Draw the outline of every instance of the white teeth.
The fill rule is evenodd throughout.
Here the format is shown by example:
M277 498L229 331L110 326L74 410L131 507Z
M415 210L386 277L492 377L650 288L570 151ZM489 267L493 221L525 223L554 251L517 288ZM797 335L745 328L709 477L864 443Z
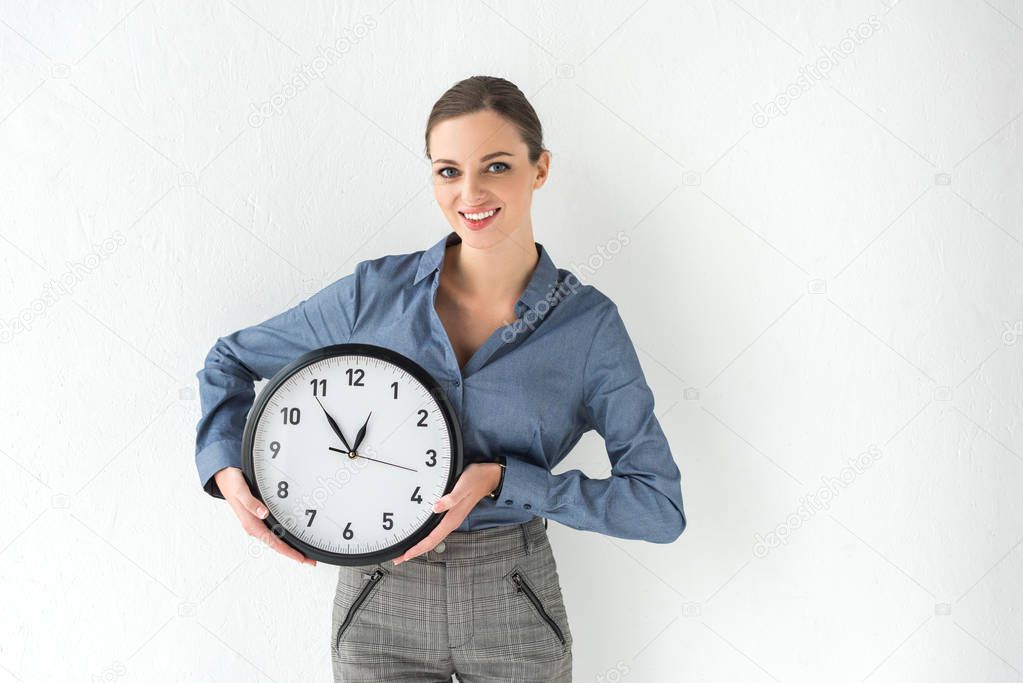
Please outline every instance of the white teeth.
M495 210L491 210L483 213L471 214L462 214L471 220L477 221L482 220L491 216L497 211Z

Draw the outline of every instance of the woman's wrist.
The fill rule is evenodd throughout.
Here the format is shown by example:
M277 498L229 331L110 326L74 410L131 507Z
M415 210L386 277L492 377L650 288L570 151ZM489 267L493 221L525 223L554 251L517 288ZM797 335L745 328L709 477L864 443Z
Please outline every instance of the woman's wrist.
M506 468L506 461L505 456L499 454L492 463L487 463L497 465L493 468L495 471L495 483L487 497L495 501L500 495L503 484Z

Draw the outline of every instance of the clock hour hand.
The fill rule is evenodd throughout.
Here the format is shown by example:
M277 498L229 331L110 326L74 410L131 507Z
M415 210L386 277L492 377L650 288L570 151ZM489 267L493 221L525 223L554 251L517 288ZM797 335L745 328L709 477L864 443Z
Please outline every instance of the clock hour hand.
M366 421L359 431L356 437L354 446L350 449L357 452L357 451L366 433L367 425L372 414L372 410L368 416Z
M336 421L332 418L317 396L316 399L323 411L332 429L349 451L353 450L349 445Z

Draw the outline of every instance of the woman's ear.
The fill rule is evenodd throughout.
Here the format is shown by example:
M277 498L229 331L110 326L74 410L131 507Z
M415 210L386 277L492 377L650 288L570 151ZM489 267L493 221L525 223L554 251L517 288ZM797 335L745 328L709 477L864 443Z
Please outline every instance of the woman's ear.
M544 150L538 159L536 166L537 170L535 179L533 185L533 189L538 189L543 186L547 179L549 174L549 169L551 158L550 152L548 150Z

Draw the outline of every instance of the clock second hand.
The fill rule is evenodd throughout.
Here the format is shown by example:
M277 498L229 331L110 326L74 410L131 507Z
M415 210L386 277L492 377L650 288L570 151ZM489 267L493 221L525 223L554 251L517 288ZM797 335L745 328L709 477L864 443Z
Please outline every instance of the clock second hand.
M362 455L357 453L353 453L333 447L328 447L328 449L337 452L348 455L351 457L358 457L374 461L415 472L418 470L412 468L381 460Z

